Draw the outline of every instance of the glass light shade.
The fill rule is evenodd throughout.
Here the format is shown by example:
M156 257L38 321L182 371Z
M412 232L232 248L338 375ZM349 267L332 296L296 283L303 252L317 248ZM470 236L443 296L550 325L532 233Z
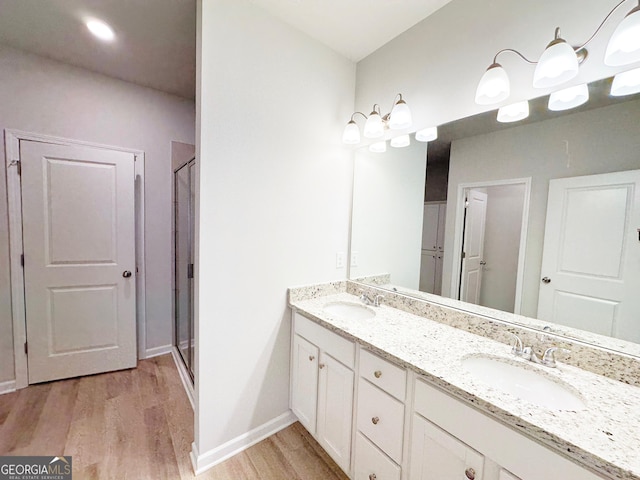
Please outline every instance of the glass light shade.
M360 141L360 132L358 127L354 120L349 121L344 130L342 139L343 143L348 144L358 144Z
M529 116L529 106L528 101L517 102L517 103L501 107L498 111L497 118L498 122L507 123L519 121L524 119Z
M412 116L409 108L404 100L400 99L394 106L391 112L389 122L389 128L393 130L398 130L408 128L412 125Z
M437 139L438 135L437 131L437 127L429 127L416 132L415 137L416 141L424 142L428 142Z
M384 135L384 125L382 119L378 113L374 111L370 115L366 120L363 133L366 138L378 138Z
M544 88L553 87L564 83L572 79L578 74L579 68L578 58L573 48L565 41L559 38L550 43L540 58L534 72L533 85L536 88Z
M640 5L629 13L618 26L610 39L606 49L604 63L610 66L620 66L629 64L640 61Z
M510 82L506 72L500 64L494 63L486 70L479 83L476 91L475 102L480 105L488 105L498 103L508 98L510 91Z
M382 153L386 152L386 141L381 141L383 142L378 142L374 143L369 146L369 151L375 153Z
M559 111L571 109L581 105L587 102L589 98L589 92L587 84L582 84L551 93L548 104L549 110L555 111Z
M620 73L614 77L611 89L611 96L622 96L640 93L640 67L635 69Z
M390 144L392 147L399 148L405 147L410 145L410 138L408 134L404 135L402 135L391 139Z

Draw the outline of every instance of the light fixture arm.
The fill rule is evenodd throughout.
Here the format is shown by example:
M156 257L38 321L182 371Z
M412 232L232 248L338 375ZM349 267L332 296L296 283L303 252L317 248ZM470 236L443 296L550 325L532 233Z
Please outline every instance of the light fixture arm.
M351 115L350 121L351 121L355 122L354 117L354 116L358 114L362 115L365 119L365 121L368 117L364 113L357 111Z
M603 27L607 21L616 10L624 4L628 0L621 0L606 16L589 39L580 46L574 48L577 50L583 49L593 40ZM640 8L640 0L638 0L638 8Z
M497 52L495 56L494 57L493 63L496 64L497 62L497 57L502 53L507 52L511 52L516 54L517 55L526 62L530 64L537 64L537 62L527 59L523 54L516 50L511 48L506 48Z

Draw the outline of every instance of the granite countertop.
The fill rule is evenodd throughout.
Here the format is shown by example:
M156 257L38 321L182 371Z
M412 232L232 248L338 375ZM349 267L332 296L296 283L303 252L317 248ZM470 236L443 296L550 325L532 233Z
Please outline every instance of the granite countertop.
M322 307L329 302L351 302L361 304L357 297L346 292L309 299L291 301L291 305L318 323L342 336L352 340L389 359L416 372L435 384L526 435L570 458L600 473L622 479L640 480L640 389L575 367L558 363L558 368L543 367L513 356L508 345L387 306L371 307L377 313L374 318L363 320L348 319L325 313ZM466 357L479 354L500 358L540 372L551 380L569 385L584 401L586 409L577 411L555 411L524 402L516 397L491 387L474 378L460 362Z

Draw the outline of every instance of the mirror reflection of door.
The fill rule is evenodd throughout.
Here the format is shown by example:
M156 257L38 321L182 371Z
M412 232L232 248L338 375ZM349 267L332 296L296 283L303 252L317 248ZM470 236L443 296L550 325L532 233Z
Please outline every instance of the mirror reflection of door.
M515 312L517 282L526 188L525 184L520 182L512 184L490 185L466 189L465 195L468 200L464 221L459 290L458 299L475 304L510 312Z
M640 170L551 180L549 190L538 311L538 318L572 327L638 342L640 338L638 323L640 316L640 209Z

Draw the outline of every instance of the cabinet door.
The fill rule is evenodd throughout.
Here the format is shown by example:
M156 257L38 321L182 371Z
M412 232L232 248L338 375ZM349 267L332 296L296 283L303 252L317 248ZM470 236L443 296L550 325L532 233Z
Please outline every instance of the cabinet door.
M438 246L438 233L439 211L440 204L424 204L423 223L422 250L436 250Z
M310 433L315 434L316 430L317 397L318 391L318 363L319 351L317 347L298 335L294 335L292 359L291 388L292 393L291 398L291 406L292 410L302 424Z
M430 293L434 293L435 287L436 260L436 251L429 251L423 250L421 254L421 263L419 287L420 291Z
M317 437L320 444L345 472L349 472L350 464L353 400L354 372L322 351L319 365L318 418Z
M436 241L437 245L437 250L441 252L444 250L444 238L446 218L446 203L444 203L439 205L437 226L437 237Z
M435 264L434 283L433 293L437 295L441 295L442 289L443 260L443 253L437 253L435 260Z
M410 475L411 480L483 480L484 460L483 456L460 441L418 415L414 414L414 420L411 450Z

